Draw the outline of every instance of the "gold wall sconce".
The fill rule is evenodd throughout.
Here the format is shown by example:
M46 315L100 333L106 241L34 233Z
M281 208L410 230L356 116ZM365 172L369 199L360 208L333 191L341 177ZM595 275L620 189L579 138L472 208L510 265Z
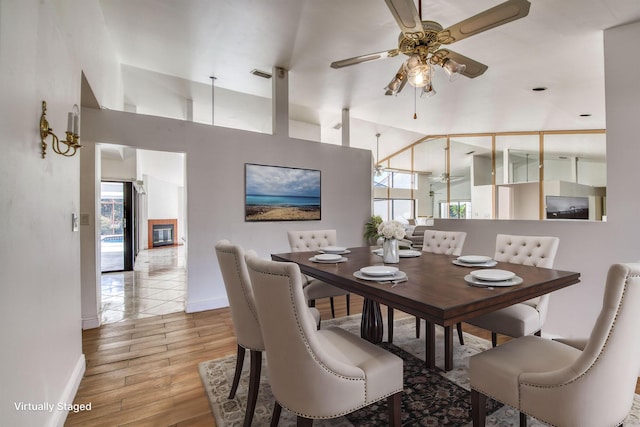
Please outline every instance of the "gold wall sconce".
M79 108L77 104L74 104L72 111L68 113L68 118L66 136L65 140L60 141L58 137L53 133L53 129L49 127L49 124L46 118L46 101L42 101L42 113L40 121L40 130L42 154L42 158L45 158L47 146L46 140L48 136L51 136L51 142L53 151L59 154L67 157L71 157L75 155L78 148L82 147L79 143L78 127L79 117ZM61 150L61 143L64 144Z

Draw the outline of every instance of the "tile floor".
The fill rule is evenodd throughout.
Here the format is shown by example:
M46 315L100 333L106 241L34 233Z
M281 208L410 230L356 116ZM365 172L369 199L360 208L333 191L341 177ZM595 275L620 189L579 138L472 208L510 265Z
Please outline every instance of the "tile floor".
M186 274L184 250L184 246L149 249L142 251L138 254L133 271L108 273L103 273L101 277L102 308L101 313L101 320L102 324L115 322L127 319L135 319L184 311L186 287Z

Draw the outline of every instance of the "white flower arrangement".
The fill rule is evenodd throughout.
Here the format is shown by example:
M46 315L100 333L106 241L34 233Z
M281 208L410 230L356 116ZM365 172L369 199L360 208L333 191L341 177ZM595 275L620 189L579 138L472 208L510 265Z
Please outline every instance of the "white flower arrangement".
M378 227L378 234L387 239L393 239L391 238L399 239L403 239L406 233L404 227L400 222L394 220L382 222Z

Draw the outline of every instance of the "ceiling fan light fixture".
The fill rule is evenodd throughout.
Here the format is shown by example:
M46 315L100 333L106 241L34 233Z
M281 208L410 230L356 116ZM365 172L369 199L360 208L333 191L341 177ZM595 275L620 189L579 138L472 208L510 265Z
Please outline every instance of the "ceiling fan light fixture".
M404 63L404 68L409 83L415 87L421 88L431 83L431 65L418 54L414 53Z
M433 87L432 83L428 83L430 84L424 86L420 96L423 97L429 98L434 96L437 93Z
M447 57L442 64L442 68L445 70L449 77L450 81L453 81L460 77L466 68L466 64L460 64L452 59Z
M406 78L405 74L398 72L391 81L385 88L385 95L389 96L393 95L397 95L402 86L403 80L404 82Z
M418 88L422 88L430 84L431 79L430 76L430 65L424 64L414 68L407 73L407 76L409 83Z
M404 67L408 73L409 72L418 67L423 66L424 62L419 54L415 53L411 54L409 57L406 61L405 60Z

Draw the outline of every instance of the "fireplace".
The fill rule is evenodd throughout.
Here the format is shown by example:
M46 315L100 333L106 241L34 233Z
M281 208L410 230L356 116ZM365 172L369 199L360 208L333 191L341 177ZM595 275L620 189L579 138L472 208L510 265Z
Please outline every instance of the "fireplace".
M152 248L166 246L172 246L177 245L177 219L156 219L152 220L148 220L148 239L149 243L147 247Z

